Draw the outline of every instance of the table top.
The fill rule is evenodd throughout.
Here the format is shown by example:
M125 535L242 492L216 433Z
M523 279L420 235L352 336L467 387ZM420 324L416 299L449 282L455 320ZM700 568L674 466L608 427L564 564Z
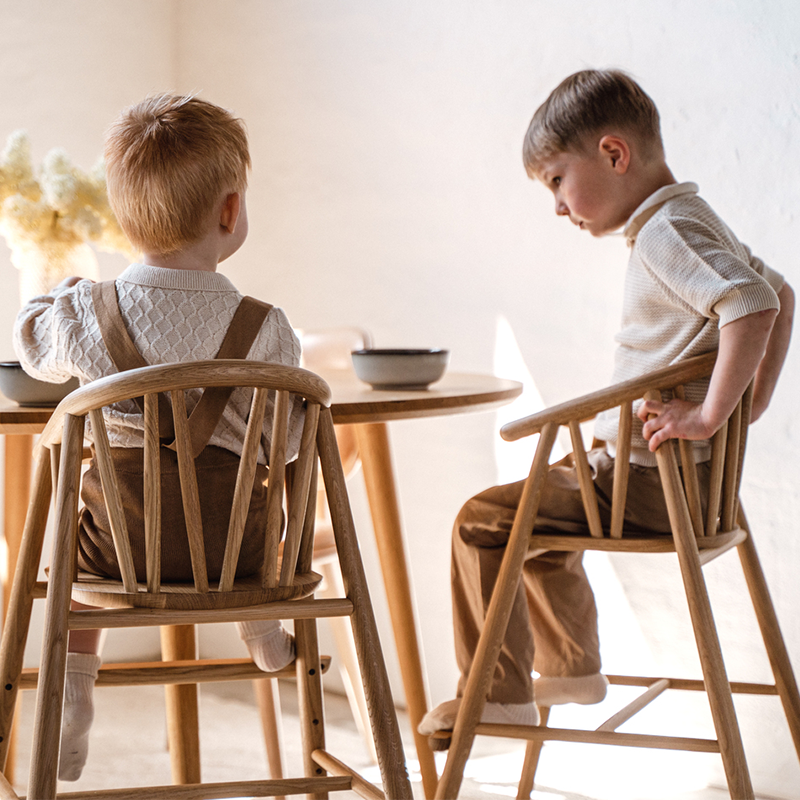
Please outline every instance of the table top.
M329 383L332 391L332 413L336 424L376 422L447 415L487 409L509 403L522 393L522 383L485 374L450 372L426 390L418 391L390 390L374 390L357 379L351 369L320 371L320 375ZM0 433L19 434L41 432L54 411L52 407L21 407L0 395Z

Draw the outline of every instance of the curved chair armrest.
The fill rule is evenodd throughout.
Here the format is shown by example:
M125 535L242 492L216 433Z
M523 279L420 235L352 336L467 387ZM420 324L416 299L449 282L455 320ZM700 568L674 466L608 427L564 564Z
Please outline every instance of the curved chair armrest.
M624 402L640 399L647 391L669 389L711 374L717 355L716 350L670 366L551 407L503 426L500 432L505 441L514 441L539 432L548 423L564 425L572 421L582 422L592 418L602 411L619 406Z

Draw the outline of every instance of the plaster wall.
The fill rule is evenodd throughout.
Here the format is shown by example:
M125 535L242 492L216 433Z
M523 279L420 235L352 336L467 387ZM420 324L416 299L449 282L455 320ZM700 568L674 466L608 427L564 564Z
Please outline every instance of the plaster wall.
M501 412L395 424L392 436L431 703L451 698L455 687L449 593L449 530L463 500L496 481L523 477L529 445L497 445L499 422L606 384L609 379L627 250L620 238L592 239L555 216L549 192L527 180L520 159L521 139L533 110L565 75L587 66L621 66L637 77L659 106L668 159L678 180L698 181L702 194L760 256L799 286L793 249L798 209L798 51L800 12L791 0L662 3L646 0L616 2L409 2L248 0L27 2L0 2L0 138L20 126L31 132L37 161L52 146L63 146L81 166L90 166L101 149L102 131L119 108L154 90L194 91L235 110L248 123L254 167L248 197L251 232L246 246L221 268L241 290L282 306L298 328L357 323L371 329L379 346L449 346L452 370L494 371L527 380L525 397ZM793 533L798 515L798 421L792 400L800 386L800 364L793 348L769 414L753 428L743 494L794 662L800 665L800 623L793 612L800 597L796 576L800 545ZM664 644L685 611L681 594L668 588L671 564L632 567L623 560L589 565L622 590L602 618L604 643L617 639L617 618L632 603L641 634L638 655L661 672L689 673L695 665L691 647ZM796 799L800 777L780 715L746 703L740 709L759 790ZM767 671L733 559L710 568L713 595L733 608L732 624L722 626L733 678L759 680ZM363 493L357 477L352 496L397 700L403 699ZM15 270L0 243L0 356L11 358L11 329L17 305ZM218 628L202 639L208 652L240 646L230 628ZM125 267L119 256L103 255L103 278ZM125 653L124 643L109 639L108 655ZM618 668L613 652L603 644L608 669Z

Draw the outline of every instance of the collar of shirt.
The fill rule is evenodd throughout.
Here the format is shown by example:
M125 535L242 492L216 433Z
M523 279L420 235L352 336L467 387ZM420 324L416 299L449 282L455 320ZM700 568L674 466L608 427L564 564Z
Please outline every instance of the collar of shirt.
M681 195L696 194L699 190L698 185L692 182L672 184L660 188L646 199L633 213L623 229L623 233L629 246L633 245L639 232L646 222L669 200Z

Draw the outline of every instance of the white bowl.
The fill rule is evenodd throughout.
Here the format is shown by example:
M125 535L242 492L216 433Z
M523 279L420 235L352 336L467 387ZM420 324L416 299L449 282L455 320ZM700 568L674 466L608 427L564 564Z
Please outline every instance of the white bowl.
M55 406L68 394L79 387L78 378L72 378L64 383L51 383L38 380L28 375L22 368L18 361L0 362L0 390L4 396L23 407L42 406Z
M353 365L357 376L375 389L423 390L443 376L449 359L449 351L441 349L366 349L352 352Z

